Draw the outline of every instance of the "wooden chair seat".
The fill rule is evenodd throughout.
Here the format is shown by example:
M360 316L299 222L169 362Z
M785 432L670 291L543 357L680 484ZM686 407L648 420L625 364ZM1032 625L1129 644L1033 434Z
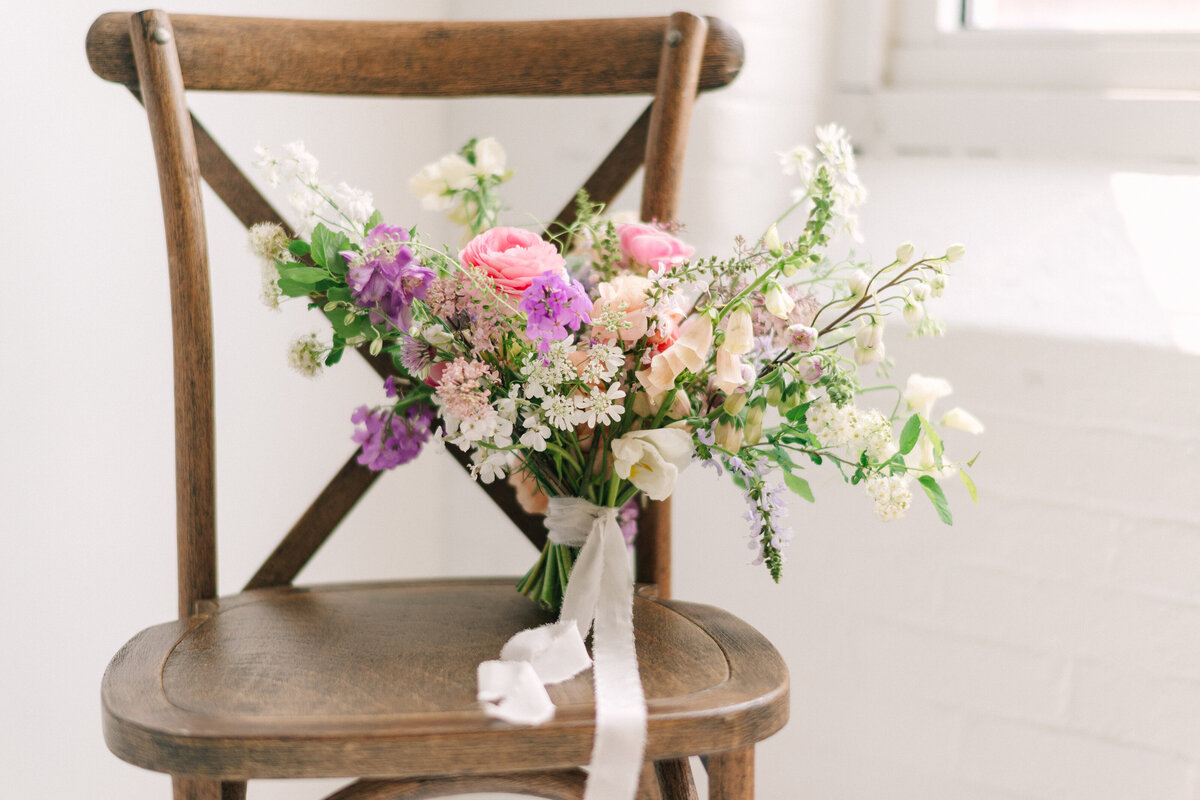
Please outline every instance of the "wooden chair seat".
M514 589L512 579L425 581L259 589L204 602L194 616L149 628L136 636L115 656L104 676L102 693L105 737L112 752L135 765L180 776L229 780L288 777L342 777L405 778L448 773L474 775L574 767L589 761L594 723L590 671L548 689L558 708L555 719L539 727L514 726L485 716L475 699L477 663L498 657L501 646L515 632L552 619ZM709 606L636 597L637 652L649 708L647 761L695 755L698 741L713 752L747 747L781 729L788 715L788 674L781 657L765 638L736 617Z

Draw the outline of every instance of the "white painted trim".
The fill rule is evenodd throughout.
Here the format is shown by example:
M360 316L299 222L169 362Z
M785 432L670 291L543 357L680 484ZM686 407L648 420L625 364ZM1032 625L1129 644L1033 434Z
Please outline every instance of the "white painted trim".
M946 0L850 0L841 9L834 112L864 147L893 152L1011 154L1034 156L1123 157L1200 163L1200 34L1136 34L954 30L953 3Z

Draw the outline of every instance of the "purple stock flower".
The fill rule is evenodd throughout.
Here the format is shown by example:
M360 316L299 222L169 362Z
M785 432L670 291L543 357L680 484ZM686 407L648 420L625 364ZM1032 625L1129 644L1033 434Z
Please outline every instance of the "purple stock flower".
M640 509L636 498L632 498L618 510L617 521L627 546L632 549L637 533L637 524L640 513Z
M410 461L418 455L424 443L429 439L434 416L432 409L425 405L415 405L398 414L387 408L371 409L365 405L360 407L352 414L351 421L362 427L355 430L352 439L361 445L361 452L356 461L374 471L390 469Z
M577 332L583 324L591 322L592 303L580 283L569 279L558 271L550 271L532 278L529 288L523 291L519 309L527 313L526 335L532 341L537 340L540 353L547 354L551 342L561 340L568 336L568 328Z
M368 233L362 252L345 251L341 253L349 265L347 281L357 305L370 309L371 322L376 325L386 319L406 331L411 325L410 307L414 299L423 299L434 274L432 270L415 262L412 250L403 243L409 241L409 234L403 227L379 224Z

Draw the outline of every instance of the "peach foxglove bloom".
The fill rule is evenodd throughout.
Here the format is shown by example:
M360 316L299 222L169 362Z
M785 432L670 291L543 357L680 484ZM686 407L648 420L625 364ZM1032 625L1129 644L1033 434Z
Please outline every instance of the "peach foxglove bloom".
M768 312L781 319L787 320L796 303L794 299L776 282L771 282L763 295L764 304Z
M737 354L731 352L726 346L722 345L717 351L716 360L716 372L714 385L718 390L727 394L744 385L744 380L740 358Z
M772 224L765 234L763 242L768 251L774 256L778 257L782 255L782 246L776 224Z
M753 324L750 311L742 305L729 313L724 320L723 329L726 333L723 348L736 355L747 353L753 348Z
M648 430L632 431L613 441L611 447L614 458L614 469L618 477L627 480L653 500L664 500L672 493L680 471L690 463L693 448L691 436L686 432L677 428L660 428Z
M709 316L703 315L690 318L681 326L679 338L661 355L670 361L678 373L685 369L698 374L707 362L713 338L713 330Z

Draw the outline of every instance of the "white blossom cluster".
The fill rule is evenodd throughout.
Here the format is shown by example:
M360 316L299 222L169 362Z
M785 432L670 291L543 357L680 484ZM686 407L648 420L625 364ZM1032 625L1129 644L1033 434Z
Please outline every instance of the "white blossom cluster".
M293 182L293 191L289 198L289 204L300 219L295 231L299 237L308 237L318 222L345 230L355 242L361 242L366 223L375 211L372 194L341 182L331 189L320 183L318 175L319 162L305 147L303 141L295 141L282 146L282 152L277 154L264 146L255 147L258 158L255 162L271 185L276 186L283 182Z
M842 222L845 230L857 241L863 241L858 229L857 208L866 201L867 193L857 174L855 156L844 129L833 123L816 128L817 143L815 152L802 144L779 156L784 175L797 175L801 184L792 192L793 201L798 202L815 194L814 185L821 167L825 167L833 185L833 212Z

